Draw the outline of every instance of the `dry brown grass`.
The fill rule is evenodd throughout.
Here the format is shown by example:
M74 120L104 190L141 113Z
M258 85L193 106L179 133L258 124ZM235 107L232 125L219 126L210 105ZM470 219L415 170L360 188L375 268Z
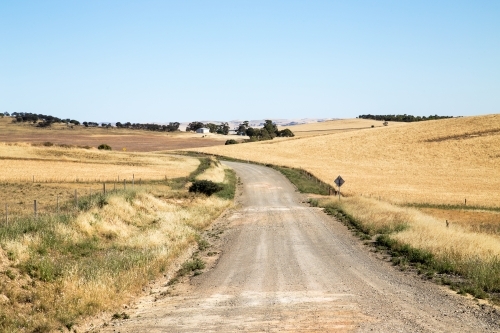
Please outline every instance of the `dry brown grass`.
M296 137L306 137L352 131L370 129L372 126L377 127L382 127L384 122L367 119L340 119L338 120L332 120L316 123L280 127L280 130L286 128L290 129L294 133ZM390 127L403 126L407 123L397 122L389 122Z
M500 126L500 115L458 118L407 124L397 127L391 126L305 138L262 142L197 149L204 152L223 155L241 159L287 166L304 168L324 181L333 185L333 180L340 174L346 181L342 189L345 194L370 196L397 203L422 202L452 204L461 204L466 197L469 205L496 206L500 205Z
M127 179L131 181L133 174L138 179L155 179L167 177L175 177L186 176L196 168L199 162L195 159L177 156L147 153L133 153L82 149L78 148L71 148L32 146L28 144L10 144L0 143L0 168L4 171L0 177L0 182L33 182L33 175L36 182L64 182L111 181Z
M0 206L9 201L9 224L4 224L3 215L0 224L0 332L45 332L69 329L83 317L99 313L104 310L119 309L153 279L166 270L172 262L199 238L200 231L207 227L232 201L215 195L210 197L188 193L186 186L187 176L201 164L197 158L156 154L107 152L78 149L35 147L28 145L0 145L0 155L8 162L16 161L25 170L33 171L30 166L48 165L53 169L62 162L59 179L68 179L77 165L91 165L95 175L107 167L115 173L130 169L136 175L134 188L129 181L126 191L121 183L117 184L117 191L113 191L112 183L108 184L106 196L102 194L102 184L89 182L45 183L15 182L15 170L6 183L1 183ZM139 186L138 164L150 178ZM39 201L39 217L33 218L33 197ZM75 207L73 195L76 187L79 191L79 205ZM207 176L218 177L220 172L207 169ZM57 195L62 209L57 213L55 205ZM163 174L157 174L158 170L168 171L169 177L166 181ZM214 160L211 165L218 170L220 165ZM93 196L89 197L89 186L93 186Z
M319 205L325 207L333 207L349 215L359 228L370 235L383 234L377 243L384 243L392 249L395 256L405 255L406 259L398 262L402 264L410 262L416 263L418 267L423 264L424 269L429 269L448 274L458 274L466 279L455 284L451 281L446 282L451 284L461 292L466 292L482 298L488 297L488 293L495 301L499 302L500 280L500 236L472 231L469 226L463 227L457 223L451 223L448 227L444 220L428 215L415 208L401 207L371 198L365 198L357 196L339 200L333 199L321 199ZM430 277L434 274L431 270Z
M343 210L358 220L375 233L383 231L397 231L392 237L416 248L428 250L438 256L448 256L452 253L459 254L465 258L480 257L484 262L500 257L499 236L482 234L475 232L456 223L451 223L449 227L446 226L445 220L426 214L415 208L395 206L389 203L372 198L355 197L343 198L338 204L338 199L327 199L321 203L326 206L330 202L340 206Z
M102 191L104 182L107 186L107 191L114 188L123 189L123 179L131 186L133 177L136 186L145 181L169 178L186 177L198 167L199 159L189 157L148 153L135 153L92 150L76 148L70 148L35 146L28 144L10 144L0 143L0 167L3 171L0 177L0 211L4 213L6 204L11 215L17 215L33 211L33 201L37 200L39 213L55 212L58 198L61 203L73 199L75 191L81 196Z
M479 232L500 235L500 212L494 211L468 210L464 208L460 210L452 209L426 208L419 208L419 210L426 214L434 217L442 223L444 223L447 219L451 225L458 225L465 230L473 232Z
M78 215L68 223L50 222L50 229L41 233L29 233L20 238L2 239L1 248L4 259L7 252L9 257L0 269L0 295L7 306L0 309L0 328L12 332L51 331L74 325L82 315L86 316L95 314L103 310L118 309L160 273L167 269L171 262L189 247L197 238L198 232L207 226L226 208L230 205L230 201L214 197L199 196L177 200L161 199L147 192L138 192L131 201L119 195L112 195L103 209L95 207ZM56 246L47 245L48 236L58 241ZM91 252L79 258L80 252L86 249ZM40 256L41 251L47 251L49 255ZM51 277L53 271L59 272L57 276Z
M224 182L226 176L226 172L224 171L228 169L229 168L224 165L223 165L214 159L212 157L211 162L211 167L195 178L198 180L208 180L213 182L220 183Z

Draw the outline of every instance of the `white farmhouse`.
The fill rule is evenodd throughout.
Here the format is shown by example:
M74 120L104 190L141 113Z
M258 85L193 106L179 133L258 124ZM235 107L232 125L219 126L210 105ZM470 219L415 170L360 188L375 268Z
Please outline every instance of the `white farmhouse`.
M196 133L205 134L210 133L210 130L207 128L200 128L196 130Z

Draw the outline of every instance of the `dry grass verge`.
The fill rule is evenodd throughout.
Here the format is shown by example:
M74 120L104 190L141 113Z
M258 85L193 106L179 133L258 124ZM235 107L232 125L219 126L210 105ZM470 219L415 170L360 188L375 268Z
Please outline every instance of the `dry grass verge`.
M72 201L62 205L60 214L45 214L36 218L29 216L18 216L0 227L0 332L48 332L58 330L70 330L81 318L107 310L119 308L133 296L141 291L142 287L167 269L172 261L199 239L199 233L205 228L231 204L231 200L216 195L209 197L187 193L186 187L187 177L149 182L142 187L80 197L77 210ZM203 159L197 170L191 173L191 179L204 170L206 164ZM226 187L234 186L234 182L226 181Z
M218 183L222 183L226 177L226 172L225 172L228 168L220 163L220 162L213 158L211 158L210 161L210 168L206 169L203 173L199 174L196 178L198 180L207 180Z
M394 257L393 261L404 266L409 263L414 264L421 272L426 270L428 275L432 277L435 273L441 274L440 281L450 284L460 292L466 292L480 298L490 298L498 303L500 292L500 249L498 236L472 232L458 225L447 226L443 220L439 220L414 208L400 207L370 198L353 197L340 200L324 199L317 201L318 206L324 207L327 212L338 217L357 229L366 238L376 237L378 244L389 248Z

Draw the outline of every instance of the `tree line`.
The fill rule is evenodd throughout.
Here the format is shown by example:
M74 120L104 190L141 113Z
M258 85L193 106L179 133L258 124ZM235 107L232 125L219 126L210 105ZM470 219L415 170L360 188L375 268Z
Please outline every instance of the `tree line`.
M290 129L278 130L277 125L270 120L265 120L263 128L254 128L249 126L249 122L245 121L238 126L235 130L236 134L248 136L250 139L245 141L252 141L271 140L275 137L293 137L294 135ZM80 124L86 127L99 127L112 128L110 127L142 130L168 132L179 131L180 122L170 122L166 125L144 123L146 124L126 122L124 123L116 122L114 126L110 123L101 123L84 121ZM55 123L63 123L75 125L80 125L79 121L67 118L63 119L49 115L19 112L14 112L11 114L5 112L0 114L1 117L7 116L14 117L13 122L29 122L35 124L40 127L48 127ZM211 133L228 135L230 131L230 127L228 123L224 122L220 124L206 123L196 121L188 124L185 131L195 131L201 128L208 128Z
M238 126L235 130L237 135L245 135L251 138L248 141L254 141L271 140L275 137L293 137L294 135L290 129L278 130L277 125L270 120L265 120L263 128L254 128L249 126L249 122L245 121ZM230 130L229 124L226 122L219 124L196 122L190 122L186 128L186 131L195 131L201 128L208 128L211 134L212 133L228 135Z
M265 120L264 126L261 128L254 128L249 126L249 122L245 121L239 125L237 130L237 134L242 135L242 134L246 135L250 137L249 142L255 141L270 140L276 137L292 137L294 136L293 132L289 129L278 130L277 125L270 120Z
M449 118L453 118L453 116L445 116L431 115L427 117L425 116L416 116L404 114L402 115L373 115L370 114L366 115L361 115L357 118L366 119L370 119L384 121L408 122L414 122L432 120L445 119Z
M186 128L186 131L195 131L201 128L208 128L211 134L212 133L220 134L224 135L228 135L230 130L229 124L226 122L219 124L207 123L205 124L201 122L196 121L196 122L190 122Z
M54 123L65 123L75 125L79 125L80 123L79 121L67 118L68 119L63 119L56 117L48 115L31 113L19 112L14 112L11 114L7 113L9 112L5 112L1 115L6 116L14 117L13 122L24 123L22 122L27 122L35 124L39 127L47 127Z

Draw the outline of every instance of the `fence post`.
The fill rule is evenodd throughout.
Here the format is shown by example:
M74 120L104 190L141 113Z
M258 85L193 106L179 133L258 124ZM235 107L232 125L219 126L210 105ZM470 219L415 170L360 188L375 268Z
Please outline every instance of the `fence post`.
M79 206L78 205L78 196L76 188L75 191L75 196L74 194L75 200L75 207Z
M124 179L124 190L126 190L126 179Z
M135 182L135 177L133 173L132 184L132 188L134 188Z
M37 200L34 200L34 216L36 219L37 215Z
M57 212L59 215L59 194L57 194L56 201Z
M106 185L107 184L103 183L103 194L106 195Z

